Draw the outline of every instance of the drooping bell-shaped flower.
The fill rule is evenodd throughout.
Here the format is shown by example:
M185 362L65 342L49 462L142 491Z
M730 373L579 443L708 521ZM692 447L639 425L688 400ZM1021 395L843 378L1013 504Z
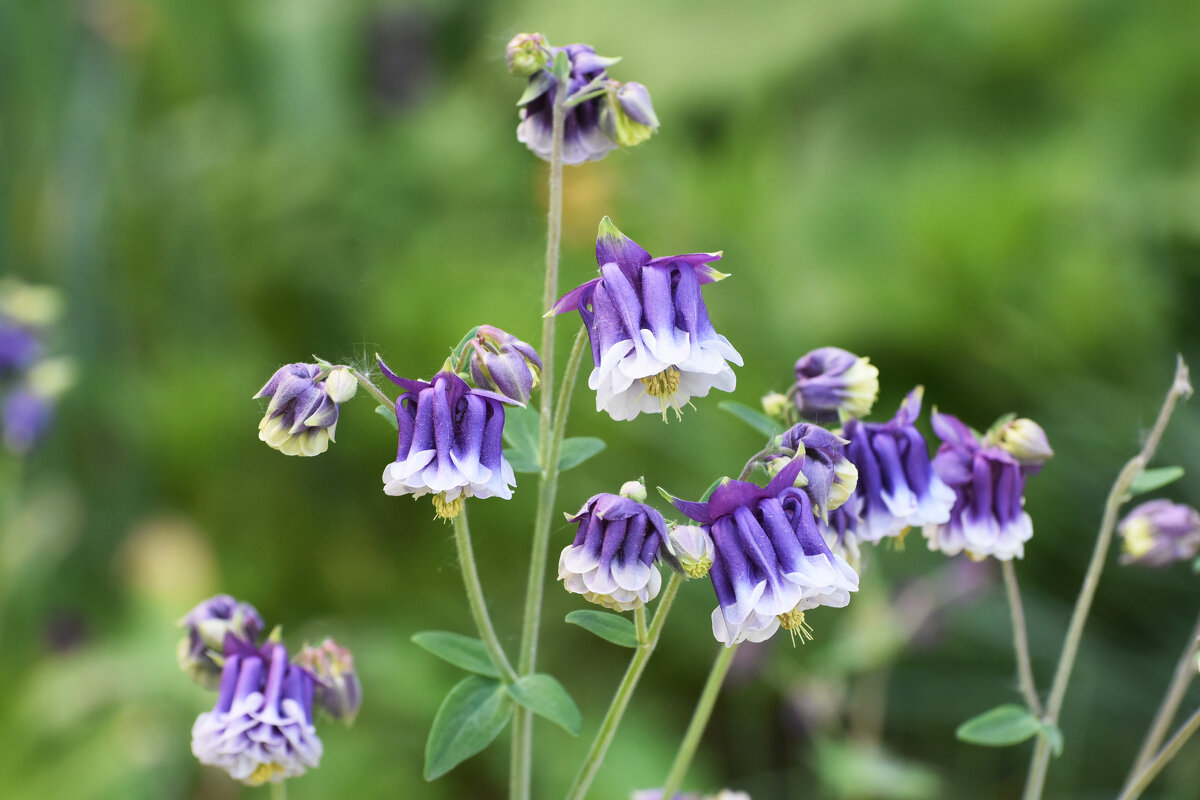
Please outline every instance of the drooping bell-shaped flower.
M1036 467L1024 467L1012 453L981 441L970 428L955 417L934 412L932 416L933 429L943 441L933 462L934 471L957 495L948 520L926 525L923 531L930 548L951 555L965 552L976 560L991 556L1001 561L1023 557L1024 543L1031 538L1033 531L1031 518L1023 509L1023 495L1027 474L1040 468L1040 460Z
M533 390L539 385L542 366L540 357L531 345L492 325L481 325L468 346L470 350L469 367L472 378L478 388L496 392L520 404L527 404Z
M178 644L177 655L180 667L202 685L211 688L216 688L222 669L211 656L222 653L228 636L252 645L256 644L264 629L264 623L259 613L251 604L239 601L227 594L219 594L198 604L179 621L178 625L186 630L186 635Z
M950 511L956 500L955 492L933 471L924 436L913 426L920 413L923 388L918 386L910 392L893 419L885 423L866 423L853 418L846 421L843 436L850 441L846 449L847 456L858 470L858 480L854 498L848 501L857 505L853 510L859 518L855 531L860 541L877 542L886 537L901 536L910 526L943 523L950 519Z
M296 663L308 670L315 680L314 701L317 707L331 717L351 726L362 704L362 687L351 652L331 639L327 638L316 646L304 646L296 658Z
M559 578L569 592L579 594L589 601L616 611L629 611L640 607L656 597L661 587L661 575L655 564L667 533L666 522L660 513L648 505L620 495L602 493L591 497L576 514L567 516L568 521L577 522L579 526L573 543L562 550L559 561Z
M281 643L269 642L259 648L230 636L227 641L218 699L212 711L200 714L192 729L192 751L201 763L221 768L238 781L253 786L297 776L318 765L324 749L312 722L314 678L302 667L289 663L287 650Z
M824 347L812 351L800 358L795 365L796 382L792 389L794 401L801 416L809 420L829 422L842 417L862 418L869 414L879 392L878 369L865 358L836 347Z
M386 467L383 473L384 491L390 495L411 495L415 498L432 493L436 515L444 520L458 516L466 497L509 499L516 484L514 471L502 452L504 405L514 403L511 399L493 392L472 388L447 365L428 382L398 377L380 360L382 371L391 381L405 390L397 399L395 405L399 434L397 460Z
M355 393L357 382L346 368L341 367L325 372L318 364L294 363L280 368L254 397L258 399L270 397L268 408L259 426L259 439L286 455L313 456L324 453L335 436L339 404L349 400Z
M692 397L703 397L713 388L732 392L737 380L728 362L742 365L741 355L713 327L701 294L701 285L727 277L709 265L721 258L721 253L700 253L654 258L621 232L606 217L601 221L596 249L601 276L573 289L558 300L549 313L579 312L590 336L594 365L588 386L597 392L597 410L607 411L614 420L629 420L641 413L665 413L669 407L678 412Z
M806 481L804 488L809 495L817 514L822 520L827 519L829 512L842 506L854 491L857 483L857 469L845 454L846 440L820 426L809 423L798 423L787 430L778 438L779 454L767 457L766 463L768 474L773 476L792 458L802 458L801 473Z
M1200 550L1200 513L1195 508L1182 504L1176 504L1164 499L1155 499L1139 505L1129 512L1116 529L1122 540L1121 563L1158 568L1168 566L1179 561L1193 559Z
M832 553L819 531L809 495L795 485L803 462L795 458L764 487L742 481L725 480L706 502L671 501L683 513L708 529L716 552L709 575L719 603L712 615L713 636L727 646L742 641L764 641L781 626L804 637L808 634L803 612L818 606L842 607L848 604L850 592L858 590L858 575L843 558Z

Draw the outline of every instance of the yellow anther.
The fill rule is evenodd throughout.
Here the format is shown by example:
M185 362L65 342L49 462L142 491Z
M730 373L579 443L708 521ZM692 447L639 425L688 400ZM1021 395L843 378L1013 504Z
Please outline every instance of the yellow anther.
M433 495L433 500L436 518L443 520L452 520L457 517L462 510L465 502L465 494L461 493L453 500L447 500L444 492Z
M813 629L805 622L805 613L797 608L783 614L777 615L782 627L789 632L794 647L798 635L801 644L813 640Z
M681 419L680 409L674 398L678 391L680 383L680 372L676 366L670 366L664 370L652 376L639 379L645 387L646 393L659 399L664 422L667 418L667 409L671 408L675 411L677 419Z
M252 786L258 786L272 779L275 775L283 773L285 769L284 765L274 762L259 764L250 775L244 780L245 784Z

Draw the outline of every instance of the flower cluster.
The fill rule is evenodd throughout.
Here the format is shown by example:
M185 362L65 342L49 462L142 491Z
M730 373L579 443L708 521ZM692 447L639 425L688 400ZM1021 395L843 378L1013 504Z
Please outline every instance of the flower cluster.
M179 623L188 631L179 648L181 666L205 686L218 689L218 698L212 710L199 715L192 730L192 752L202 764L219 767L240 782L254 786L303 774L308 769L318 766L324 749L313 724L314 694L319 707L337 719L352 720L361 701L361 691L349 652L328 640L318 648L306 648L300 658L291 662L277 632L260 644L263 620L254 607L220 594L195 606ZM214 688L211 678L217 670L220 678Z
M665 420L668 407L678 413L691 397L705 397L711 388L732 392L737 380L728 362L742 365L741 357L724 336L716 334L701 295L701 285L728 277L709 266L721 258L721 253L699 253L655 258L618 230L606 216L601 222L596 245L596 255L601 275L566 293L552 308L550 313L579 311L590 338L594 366L588 386L597 392L595 405L616 420L630 420L642 413L662 413Z
M256 395L255 399L270 398L267 409L259 425L259 439L288 456L315 456L325 452L335 437L339 405L354 397L358 381L347 367L326 368L314 363L292 363L279 368Z
M74 371L69 358L47 356L47 339L61 315L61 301L57 292L49 287L26 285L10 278L0 282L0 424L5 448L16 455L28 453L44 434L52 420L57 399L74 381Z
M585 43L550 48L541 34L519 34L510 41L505 53L510 72L530 80L518 103L519 111L518 139L540 158L550 161L553 147L553 107L559 92L565 90L554 70L555 59L561 54L567 59L566 90L568 101L564 117L563 160L565 164L577 164L602 158L615 148L633 146L650 137L659 126L647 89L637 82L621 83L610 78L605 70L620 60L600 56Z

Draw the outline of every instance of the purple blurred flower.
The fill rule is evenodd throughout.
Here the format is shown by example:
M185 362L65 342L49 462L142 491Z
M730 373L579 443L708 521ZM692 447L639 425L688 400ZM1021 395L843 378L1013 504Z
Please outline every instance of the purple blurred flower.
M949 519L924 526L924 533L930 548L951 555L965 552L976 560L991 556L1001 561L1023 557L1024 545L1032 536L1032 520L1023 509L1023 494L1027 474L1039 467L1023 467L1014 455L998 447L986 446L969 427L953 416L934 412L932 418L933 429L943 441L933 462L934 472L956 492L956 498Z
M846 420L843 436L850 440L846 455L858 470L858 482L852 502L856 505L851 509L860 518L854 530L860 541L877 542L886 537L900 536L911 526L947 522L956 499L955 492L933 471L924 436L913 426L920 413L923 388L918 386L908 395L893 419L885 423L865 423L855 419Z
M260 649L231 637L227 641L218 699L212 711L200 714L192 728L192 751L201 763L221 768L235 779L252 786L300 775L319 764L324 749L312 723L313 677L304 669L288 662L288 654L284 645L270 642Z
M294 363L280 368L253 398L258 399L270 397L268 408L259 426L259 438L273 448L287 455L316 456L326 451L330 442L334 440L338 415L338 405L353 397L357 384L346 368L335 368L320 380L322 367L316 364Z
M296 659L296 663L308 670L316 682L314 696L317 707L330 716L349 725L353 723L360 709L362 701L362 688L351 652L327 637L319 646L304 646Z
M30 451L48 428L53 417L54 407L47 399L25 387L19 387L4 398L2 412L4 446L12 453L21 455Z
M1164 499L1155 499L1139 505L1129 512L1116 528L1123 541L1121 563L1158 568L1168 566L1178 561L1194 559L1200 547L1200 512L1190 506L1172 503Z
M429 382L400 378L380 360L380 365L387 378L405 390L396 400L395 408L399 431L398 458L383 471L384 491L390 495L413 495L415 499L431 492L437 517L451 520L459 514L466 497L498 497L509 499L516 484L513 469L502 453L502 432L505 418L504 405L514 402L505 396L481 389L472 389L447 366Z
M635 610L656 597L661 587L661 575L655 564L668 531L662 515L651 507L626 497L604 493L591 497L577 513L566 518L570 521L580 523L574 541L562 551L559 561L559 578L569 592L579 594L589 601L616 611Z
M501 394L520 404L528 403L531 393L539 385L542 366L540 357L531 345L492 325L481 325L469 345L471 352L469 363L470 373L477 387Z
M714 330L701 294L700 285L727 277L708 265L720 259L721 253L698 253L652 259L648 253L620 232L606 216L600 224L596 250L601 275L560 297L549 313L579 312L590 335L594 365L588 385L597 392L597 410L607 411L614 420L629 420L644 412L665 414L668 407L678 411L692 397L703 397L713 388L732 392L737 380L727 361L742 365L742 358L726 339Z
M835 347L825 347L811 351L795 363L796 382L792 390L797 410L805 418L817 421L835 421L839 416L861 418L869 414L879 392L878 369L869 363L868 359Z
M187 635L180 641L177 654L180 667L202 685L215 688L222 668L210 657L211 652L222 653L228 635L254 646L264 629L263 620L255 608L248 603L238 601L228 594L219 594L198 604L179 621L178 625L187 630Z
M820 534L808 495L794 486L803 462L797 458L780 471L765 488L737 480L725 480L706 502L671 501L685 515L706 527L714 542L715 556L710 574L719 605L712 615L714 638L728 646L741 641L764 641L780 627L806 635L804 611L819 606L843 607L849 603L849 593L858 590L858 575L842 557L833 554Z
M41 352L41 344L33 333L27 329L0 317L0 376L24 369L31 365Z

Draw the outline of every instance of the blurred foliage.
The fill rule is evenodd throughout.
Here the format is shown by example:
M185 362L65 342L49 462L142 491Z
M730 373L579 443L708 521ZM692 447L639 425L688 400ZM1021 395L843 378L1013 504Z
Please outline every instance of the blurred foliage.
M384 496L378 477L394 453L394 434L362 400L343 412L337 444L316 461L285 458L256 442L253 394L279 364L319 356L367 364L376 350L407 375L429 376L466 329L485 320L533 341L539 328L546 168L514 140L519 82L503 72L503 44L522 29L625 57L613 75L647 84L664 127L646 145L567 171L563 288L592 277L594 227L604 213L655 255L723 248L729 279L706 292L713 320L747 358L734 399L754 407L764 391L786 389L795 357L830 343L871 356L884 386L877 416L886 418L912 384L924 383L927 401L980 428L1010 409L1040 421L1058 454L1027 491L1037 533L1020 565L1039 683L1045 691L1109 484L1150 423L1170 378L1175 351L1200 366L1200 60L1194 55L1200 5L1191 0L761 2L748 6L710 0L586 4L449 0L4 0L0 15L0 273L60 286L68 298L67 344L82 372L48 443L24 464L3 539L0 797L222 798L262 796L196 764L189 751L190 721L213 700L176 671L173 620L218 589L251 602L294 643L330 634L354 649L367 695L355 729L325 725L323 766L291 785L291 797L501 797L507 768L506 740L432 785L420 779L424 738L440 698L461 677L408 640L418 629L470 630L449 530L433 523L429 504ZM1030 745L995 751L956 742L954 727L984 709L1017 699L1007 610L992 565L947 564L912 536L906 551L872 550L863 589L847 611L813 613L817 642L794 649L782 637L741 654L688 785L744 787L757 799L877 797L1016 797ZM1048 796L1111 797L1133 756L1196 611L1195 577L1182 568L1154 574L1119 568L1110 559L1061 724L1067 747L1050 772ZM679 423L601 418L581 385L569 434L605 438L609 449L562 479L561 511L638 475L690 498L739 464L760 442L707 397ZM709 632L710 588L686 587L593 793L609 799L661 781L716 647ZM573 740L538 722L537 797L555 797L571 778L628 655L561 621L580 602L550 587L539 667L560 677L584 711L584 735ZM513 502L476 503L472 515L481 569L502 637L515 651L535 491L525 476ZM1169 496L1200 504L1200 415L1184 405L1159 453L1188 471ZM1191 798L1200 776L1194 743L1146 797ZM575 324L565 320L558 350L565 354Z

